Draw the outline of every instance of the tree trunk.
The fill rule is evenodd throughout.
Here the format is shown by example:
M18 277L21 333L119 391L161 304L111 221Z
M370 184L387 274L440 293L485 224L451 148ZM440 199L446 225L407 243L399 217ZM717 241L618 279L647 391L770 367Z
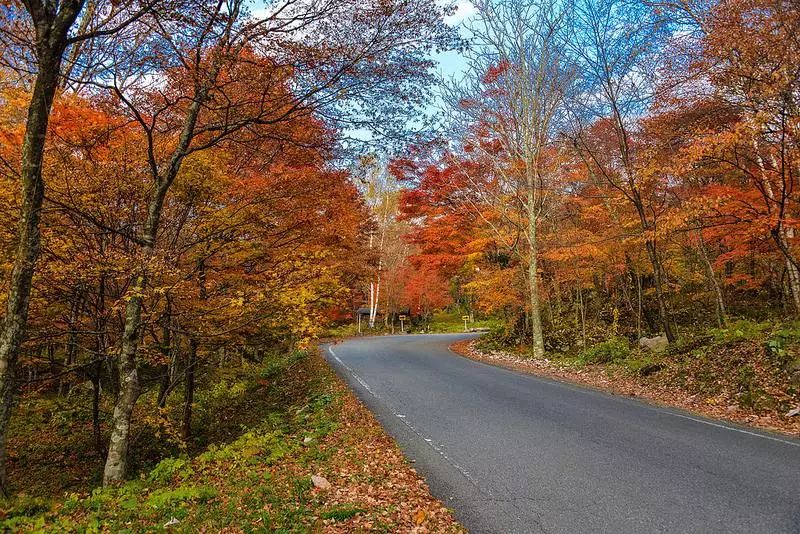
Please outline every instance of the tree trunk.
M581 346L586 349L586 318L584 302L583 296L583 292L579 281L577 287L577 288L578 316L580 321L581 333Z
M772 236L784 258L786 267L787 281L790 296L796 313L800 312L800 269L798 269L798 262L792 252L789 243L789 238L793 236L793 230L787 230L782 226L772 231Z
M800 311L800 272L794 264L787 258L786 259L787 283L794 307L795 312Z
M164 315L162 318L162 333L161 352L167 360L167 363L161 367L163 371L159 386L159 391L157 401L157 407L162 410L166 405L167 398L171 387L173 368L173 360L174 352L173 347L171 318L171 300L167 294Z
M114 409L110 440L104 472L103 481L104 486L123 480L127 471L127 458L129 443L129 436L132 413L140 393L140 386L136 358L136 354L138 347L139 328L141 323L142 294L147 280L144 274L139 274L132 285L131 291L132 295L126 307L124 333L119 361L120 385L118 398Z
M90 380L92 384L92 419L93 437L95 449L99 457L106 453L102 438L100 419L100 408L101 386L100 379L102 366L97 362L92 368Z
M727 317L723 294L707 252L703 236L702 237L702 230L698 232L698 240L700 253L706 270L706 274L715 296L715 306L717 322L719 328L725 328L727 325Z
M636 274L637 296L637 335L640 339L642 336L642 330L641 326L642 322L643 302L642 279L641 275L637 269Z
M185 371L184 398L184 402L182 418L181 431L183 440L187 441L191 436L192 407L194 401L195 371L197 346L197 342L195 338L190 338Z
M74 1L75 6L65 7L56 15L48 13L32 13L36 36L37 73L28 109L26 127L21 150L21 166L20 179L22 186L21 209L17 232L17 244L11 276L8 285L5 316L0 334L0 492L8 496L6 468L6 439L17 388L16 380L18 353L24 336L28 315L33 275L40 248L40 233L39 226L45 186L42 174L42 163L52 104L58 84L62 58L66 45L67 34L83 3Z
M540 301L538 283L538 255L537 216L534 202L532 185L529 185L527 210L528 220L528 234L529 252L528 273L527 273L529 289L530 318L532 341L532 352L534 358L544 358L544 346L540 307Z
M674 343L676 339L672 326L665 295L663 289L663 272L662 267L655 244L652 240L647 240L646 245L648 253L654 272L654 282L660 320L666 336L669 343Z

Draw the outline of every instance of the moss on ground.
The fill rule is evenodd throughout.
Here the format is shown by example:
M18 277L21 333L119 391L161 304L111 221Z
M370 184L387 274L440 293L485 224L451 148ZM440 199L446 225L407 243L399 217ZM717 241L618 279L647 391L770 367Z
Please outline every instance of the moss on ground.
M200 402L202 412L208 414L208 431L201 440L211 442L200 452L169 456L121 487L69 492L64 497L20 495L3 505L0 528L15 532L132 532L151 531L192 532L206 531L341 532L364 531L391 532L421 527L438 532L461 532L450 513L436 500L366 409L356 400L317 353L265 361L239 370L238 379L221 380L219 388ZM238 436L230 440L221 439L231 433L237 410L260 410L240 415ZM328 479L331 489L316 488L311 478L315 473ZM211 421L215 414L221 424Z

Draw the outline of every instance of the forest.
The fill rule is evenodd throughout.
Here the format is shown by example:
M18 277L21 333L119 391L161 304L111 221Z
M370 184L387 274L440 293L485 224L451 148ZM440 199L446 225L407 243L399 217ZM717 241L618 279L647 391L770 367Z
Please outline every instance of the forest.
M443 81L441 96L446 115L441 136L413 146L386 164L384 203L393 215L384 226L389 243L381 241L385 284L387 317L395 310L412 309L424 328L442 329L461 314L495 330L480 343L486 349L508 349L525 359L562 359L571 364L620 363L647 372L678 363L673 379L689 383L690 393L721 393L720 403L796 416L800 368L797 350L800 283L797 252L798 74L798 9L785 2L625 2L612 0L521 2L477 1L466 24L469 41L463 73ZM731 381L724 396L720 382Z
M205 449L217 415L247 388L279 381L323 337L395 331L426 332L490 329L479 344L535 360L558 359L582 365L621 363L644 376L678 364L686 390L788 420L800 392L800 254L798 177L800 160L800 9L787 0L481 0L454 3L435 0L25 0L0 2L0 287L4 304L0 326L0 489L6 498L118 487L164 459ZM50 479L55 455L64 479L33 486L29 478ZM441 75L440 63L456 62L456 75Z

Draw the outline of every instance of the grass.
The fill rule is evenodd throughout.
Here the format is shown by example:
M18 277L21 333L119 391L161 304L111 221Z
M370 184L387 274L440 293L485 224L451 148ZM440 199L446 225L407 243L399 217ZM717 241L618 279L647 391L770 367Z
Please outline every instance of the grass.
M431 333L456 333L464 331L464 322L461 314L449 312L436 312L425 330ZM483 319L477 319L467 324L468 329L493 329L498 328L501 324L500 320L493 318L485 318ZM421 330L421 326L414 329Z
M208 444L164 458L123 486L89 491L68 489L66 495L24 493L5 503L0 511L0 530L14 532L132 532L169 530L173 532L221 531L232 526L243 531L304 532L407 531L417 526L439 532L461 532L450 515L429 493L395 446L364 407L360 405L317 353L267 357L263 363L228 370L198 402L198 411L203 414L198 426L209 431L197 439ZM316 489L310 479L315 473L325 476L333 486L329 492Z
M614 336L602 342L592 345L581 352L580 359L586 363L591 364L605 364L624 360L631 355L630 342L626 339L618 336Z

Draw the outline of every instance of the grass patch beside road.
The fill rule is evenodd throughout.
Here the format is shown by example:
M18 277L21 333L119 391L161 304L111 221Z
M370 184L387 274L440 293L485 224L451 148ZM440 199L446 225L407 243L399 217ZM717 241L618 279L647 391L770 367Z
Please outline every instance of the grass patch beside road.
M428 489L365 407L360 404L317 352L286 359L281 367L275 360L244 370L238 390L243 399L258 397L262 412L241 414L244 422L257 416L258 422L242 423L238 436L229 441L212 443L199 453L170 456L121 487L69 493L65 497L21 495L3 505L0 527L9 531L96 531L127 532L154 531L200 532L204 531L351 532L356 531L395 532L400 531L461 532L448 510L429 494ZM217 426L212 417L207 420L209 433ZM230 429L231 420L222 426Z

